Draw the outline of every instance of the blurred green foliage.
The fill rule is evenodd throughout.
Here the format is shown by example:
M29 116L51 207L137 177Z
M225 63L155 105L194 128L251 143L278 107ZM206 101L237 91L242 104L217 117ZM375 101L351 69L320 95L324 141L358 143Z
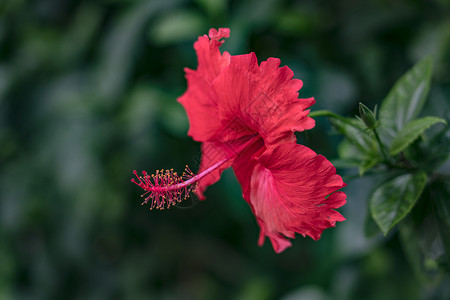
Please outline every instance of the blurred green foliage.
M379 104L399 77L424 56L431 55L434 62L430 98L422 113L449 120L450 76L450 3L446 0L355 1L221 0L99 0L95 1L57 0L1 0L0 9L0 299L380 299L450 299L450 281L446 276L439 284L427 285L414 275L402 249L398 235L366 237L364 231L368 194L373 187L373 178L348 181L348 203L341 211L348 220L328 230L318 242L298 237L291 248L277 256L267 242L262 248L257 247L258 228L232 172L226 170L220 182L208 189L206 202L185 203L182 207L160 212L140 206L139 190L129 182L132 170L170 168L182 170L187 162L194 170L199 158L199 145L187 137L188 122L182 107L175 100L186 88L183 67L196 67L193 41L212 27L231 27L231 36L222 48L233 54L255 52L261 62L273 55L294 70L295 77L305 81L299 96L317 98L313 110L326 109L348 116L356 115L361 100L369 107ZM328 121L318 119L316 128L299 136L302 143L331 158L336 156L339 136L330 137ZM448 189L441 189L443 201L448 201ZM448 218L445 211L438 210L443 219ZM442 171L448 172L448 162Z
M375 223L385 236L398 228L404 251L418 278L424 283L439 283L442 277L449 274L449 255L447 246L450 242L450 214L450 203L445 195L450 187L450 174L446 163L450 155L450 127L445 119L432 116L418 117L426 103L432 74L432 61L429 56L419 62L399 79L381 104L378 117L376 107L373 111L363 104L359 103L359 116L352 118L346 118L325 110L313 112L310 116L327 115L337 131L346 137L341 144L339 166L353 168L357 164L360 176L370 174L375 187L369 198L370 215L366 217L366 234L370 236L377 233ZM384 178L379 184L373 175L377 175ZM449 109L448 104L441 109ZM439 123L444 126L436 127Z

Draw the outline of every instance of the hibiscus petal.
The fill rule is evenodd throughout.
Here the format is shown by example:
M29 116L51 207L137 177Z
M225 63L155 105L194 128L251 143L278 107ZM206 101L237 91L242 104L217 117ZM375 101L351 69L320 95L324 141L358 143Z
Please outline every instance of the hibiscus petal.
M229 64L230 55L227 51L221 54L219 47L223 42L220 38L227 38L229 35L229 29L225 28L220 28L219 30L211 29L209 33L209 37L205 35L198 38L194 45L197 54L198 62L197 70L185 69L188 86L186 92L177 100L184 106L190 122L190 128L188 133L194 140L202 142L210 139L222 127L218 119L218 112L217 99L212 89L212 82L225 67Z
M336 174L334 166L324 157L304 146L296 144L286 143L267 150L257 159L257 163L254 167L249 186L250 192L245 199L249 202L256 217L261 230L259 244L262 245L265 235L271 240L274 250L278 253L291 245L286 237L293 238L297 232L311 237L317 241L324 229L335 226L335 222L345 220L343 216L334 209L344 205L346 196L343 192L337 190L345 186L340 176ZM242 172L242 170L234 168L236 173Z
M235 133L247 134L258 133L264 140L266 145L269 146L284 142L295 142L294 131L301 131L313 128L315 124L313 119L307 116L310 110L305 110L314 103L314 98L298 99L298 91L302 85L301 80L293 79L293 71L286 66L279 69L280 59L270 58L259 66L255 54L251 53L244 55L232 56L228 67L224 68L213 82L213 87L219 104L219 116L223 126L229 128Z
M250 182L254 167L259 163L254 159L258 156L265 151L264 143L262 139L261 139L256 142L252 144L246 149L237 156L234 161L232 166L236 176L242 188L242 194L244 199L249 199L250 193Z

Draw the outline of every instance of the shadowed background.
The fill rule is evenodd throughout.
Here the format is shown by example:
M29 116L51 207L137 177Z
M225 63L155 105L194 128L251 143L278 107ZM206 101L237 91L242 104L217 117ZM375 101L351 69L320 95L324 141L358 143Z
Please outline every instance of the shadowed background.
M437 285L421 283L407 263L396 236L366 238L363 231L369 185L362 179L347 181L348 204L339 210L348 220L326 231L318 242L299 236L283 254L275 254L268 239L262 249L256 245L259 230L232 171L226 171L219 182L206 191L207 201L190 200L167 211L149 211L147 206L140 206L140 189L129 181L133 170L171 168L182 171L187 163L195 172L200 156L200 147L187 136L188 122L183 108L176 100L186 89L183 67L197 68L193 42L212 27L230 27L231 35L222 48L233 55L255 52L259 61L278 56L304 84L299 97L315 97L317 102L311 109L328 109L346 116L356 115L359 100L371 107L380 102L398 78L417 61L430 53L435 63L430 99L426 111L444 117L447 112L450 90L450 2L445 0L413 1L312 1L142 0L54 1L2 0L0 4L0 299L326 299L444 299L450 296L449 278ZM339 136L333 135L327 119L319 118L315 129L299 135L299 141L331 159L335 157Z

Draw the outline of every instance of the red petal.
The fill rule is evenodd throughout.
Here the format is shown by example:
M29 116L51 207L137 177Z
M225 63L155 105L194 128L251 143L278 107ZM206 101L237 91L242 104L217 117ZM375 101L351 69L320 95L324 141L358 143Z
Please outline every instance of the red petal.
M227 28L219 28L219 32L212 28L209 33L210 39L205 35L198 38L198 39L194 44L194 49L196 50L198 61L198 67L196 72L200 73L205 79L208 83L211 83L223 69L224 67L228 66L230 59L230 55L227 51L221 54L219 47L224 43L220 39L229 37L230 30Z
M302 85L301 81L293 78L293 71L286 66L279 69L280 59L270 58L259 66L255 54L251 53L246 55L232 56L228 67L224 69L213 82L213 87L219 104L219 116L223 126L229 128L236 135L252 134L256 133L260 135L268 146L283 142L291 142L295 141L294 131L302 131L314 127L314 119L307 117L309 110L305 110L314 103L314 98L298 99L298 91Z
M249 199L250 193L250 182L254 167L259 163L253 158L258 157L261 153L265 151L264 143L262 139L253 144L239 155L235 159L232 166L236 176L241 185L242 189L242 194L244 199Z
M219 31L212 29L209 31L210 38L205 35L198 38L194 45L197 54L198 62L198 66L197 70L185 69L188 86L187 90L178 100L184 107L187 113L190 123L190 128L188 133L195 141L208 141L222 126L218 119L218 112L217 99L212 89L212 82L224 68L229 64L230 58L230 54L226 52L220 53L219 46L224 42L219 39L229 37L229 29L220 27Z
M293 238L296 233L310 236L315 240L319 239L324 229L334 226L337 221L343 221L344 217L333 209L344 205L346 196L343 192L335 192L345 185L333 166L325 157L318 155L310 149L301 145L286 143L277 146L264 152L259 158L253 170L250 182L250 196L246 199L251 205L261 229L259 244L263 244L264 236L269 237L276 252L281 252L291 244L285 237Z

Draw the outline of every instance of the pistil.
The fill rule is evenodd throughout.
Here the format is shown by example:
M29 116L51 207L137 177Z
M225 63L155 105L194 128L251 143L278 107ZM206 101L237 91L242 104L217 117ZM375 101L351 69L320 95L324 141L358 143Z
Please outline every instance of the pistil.
M145 171L142 172L142 176L139 176L136 170L132 171L139 181L135 181L134 177L131 181L143 189L146 192L140 196L145 198L142 205L150 202L150 209L163 209L168 208L188 198L192 192L195 192L199 181L225 163L233 159L258 140L260 139L260 135L253 135L248 141L241 145L234 151L202 172L196 175L187 166L181 176L172 170L157 170L155 174L150 175Z

